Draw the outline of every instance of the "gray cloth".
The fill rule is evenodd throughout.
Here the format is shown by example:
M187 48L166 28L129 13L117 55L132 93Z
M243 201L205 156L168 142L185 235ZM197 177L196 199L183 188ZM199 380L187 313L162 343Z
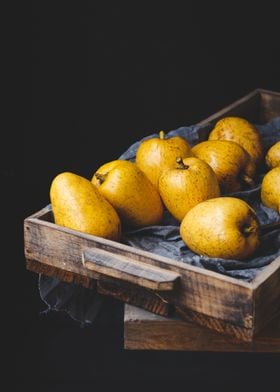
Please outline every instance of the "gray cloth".
M260 248L257 256L245 261L227 260L219 258L209 258L196 255L185 246L179 234L179 225L166 210L163 223L160 225L127 232L124 235L124 240L126 244L189 264L208 269L227 275L245 280L249 282L253 280L259 271L277 257L280 253L280 232L279 230L263 235ZM263 167L258 176L255 188L246 190L239 192L227 194L244 200L254 208L261 224L265 224L276 222L279 218L277 212L264 206L260 201L260 185L265 172L265 167ZM265 152L274 143L280 139L280 116L264 125L256 125L262 137ZM181 127L166 134L167 138L177 135L185 138L192 145L196 144L204 139L200 130L211 129L210 126L202 126L195 125L188 127ZM153 134L135 143L125 152L119 158L135 161L135 155L140 143L144 140L157 136L157 134Z
M75 284L71 284L63 282L58 279L49 277L44 275L39 275L39 281L38 283L40 295L47 307L42 313L47 313L50 311L62 311L66 313L74 320L78 322L83 326L90 324L95 320L103 304L104 297L96 292L96 288L87 289L81 286Z
M217 259L198 256L189 250L184 244L179 234L179 223L166 211L161 225L147 227L139 230L127 231L123 234L123 242L132 246L202 268L208 269L249 282L253 280L259 271L260 271L280 254L280 230L275 230L262 236L261 245L256 256L246 261ZM51 310L62 310L68 313L72 318L84 323L92 323L102 305L102 296L98 295L94 289L90 290L74 285L63 283L58 280L41 275L39 279L39 288L41 297ZM277 212L262 205L260 201L260 185L265 172L264 167L259 174L255 189L247 189L241 192L228 194L243 199L254 208L261 224L271 223L279 220ZM265 153L271 145L280 139L280 116L263 125L255 124L262 136ZM211 129L211 125L205 126L193 125L178 128L167 133L165 137L171 137L175 135L179 135L185 138L192 146L205 138L203 130ZM135 161L135 154L142 140L152 138L158 134L152 134L135 143L121 155L120 159Z

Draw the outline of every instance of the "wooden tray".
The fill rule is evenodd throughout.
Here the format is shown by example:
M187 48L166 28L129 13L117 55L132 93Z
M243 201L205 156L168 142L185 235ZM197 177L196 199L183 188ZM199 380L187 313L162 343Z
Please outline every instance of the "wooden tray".
M82 284L86 287L96 287L100 293L113 296L121 300L141 307L158 314L166 316L175 311L183 318L223 333L232 335L248 342L271 320L280 312L280 258L276 259L260 273L251 284L224 275L136 249L132 247L62 227L53 223L51 206L48 206L25 220L24 224L26 265L28 269L35 272L57 277L65 281ZM258 89L201 122L201 124L213 123L225 115L238 115L257 123L264 123L276 116L280 115L280 93ZM205 127L205 139L210 129Z

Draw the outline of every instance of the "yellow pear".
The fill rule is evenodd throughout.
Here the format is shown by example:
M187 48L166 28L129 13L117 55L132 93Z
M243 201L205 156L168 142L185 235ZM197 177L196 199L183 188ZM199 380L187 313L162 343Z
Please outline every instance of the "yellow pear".
M117 160L119 159L107 162L98 168L97 172L93 175L91 180L93 184L97 187L99 187L101 183L101 182L105 180L106 176L110 171L118 166L122 165L126 166L126 160Z
M54 218L56 224L86 233L113 240L119 240L121 235L121 226L120 219L117 213L110 203L104 198L88 179L70 172L64 172L57 175L52 181L50 189L50 197Z
M186 215L180 225L180 233L183 240L190 249L197 254L212 257L241 260L246 259L254 254L260 243L260 225L255 212L246 202L240 199L232 197L217 197L219 198L210 199L199 204L192 208Z
M262 140L260 135L256 127L244 118L236 117L224 117L217 122L214 128L209 135L209 140L228 140L233 141L241 145L250 156L255 164L257 165L261 162L263 155L263 151Z
M135 163L127 161L119 161L119 163L109 164L107 166L108 171L104 170L104 164L101 168L102 174L99 173L99 169L94 175L92 181L99 182L98 189L101 194L112 204L118 213L123 223L130 228L138 228L157 224L161 221L163 214L163 205L158 191L145 175L138 167Z
M266 163L269 169L279 166L280 166L280 141L278 141L271 146L267 152L265 158Z
M213 170L206 162L194 157L190 157L182 160L182 158L177 158L177 167L166 171L159 177L159 191L162 199L167 209L178 221L182 220L187 212L193 207L202 201L220 196L220 191L217 178Z
M211 166L217 176L222 194L223 193L235 192L243 189L247 185L251 186L254 184L253 179L256 168L253 162L246 151L238 144L234 142L225 140L208 140L195 145L192 149L194 156L203 160Z
M275 210L279 213L280 213L280 166L277 166L266 173L262 181L261 188L261 200L264 205Z
M168 138L165 137L165 131L159 131L159 137L148 139L141 143L136 153L136 164L146 175L153 184L157 187L159 178L162 172L176 166L176 158L180 157L184 158L192 155L190 146L186 140L179 136L175 136Z

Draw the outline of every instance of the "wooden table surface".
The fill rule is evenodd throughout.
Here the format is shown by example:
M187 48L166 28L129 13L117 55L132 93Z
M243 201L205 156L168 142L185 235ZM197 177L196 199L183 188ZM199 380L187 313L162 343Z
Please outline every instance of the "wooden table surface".
M184 321L176 317L170 318L159 316L140 308L126 304L124 315L124 348L128 350L164 350L191 351L234 352L280 352L280 316L275 319L257 336L253 342L244 342L232 337L224 335L196 324Z

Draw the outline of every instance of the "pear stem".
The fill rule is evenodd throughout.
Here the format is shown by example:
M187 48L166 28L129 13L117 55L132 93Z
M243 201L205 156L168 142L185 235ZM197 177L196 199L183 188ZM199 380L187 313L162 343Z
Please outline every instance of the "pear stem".
M102 174L97 172L93 175L96 177L100 184L101 184L106 180L107 174Z
M251 187L254 187L255 185L255 183L253 179L247 175L243 173L241 177L241 178L243 182Z
M185 170L189 168L189 165L184 164L183 159L181 157L177 157L176 160L178 166L176 167L179 169L185 169Z
M245 236L249 236L252 233L256 232L256 227L252 226L244 226L242 229L242 231Z
M162 141L163 140L165 139L165 133L162 129L159 133L159 137Z

